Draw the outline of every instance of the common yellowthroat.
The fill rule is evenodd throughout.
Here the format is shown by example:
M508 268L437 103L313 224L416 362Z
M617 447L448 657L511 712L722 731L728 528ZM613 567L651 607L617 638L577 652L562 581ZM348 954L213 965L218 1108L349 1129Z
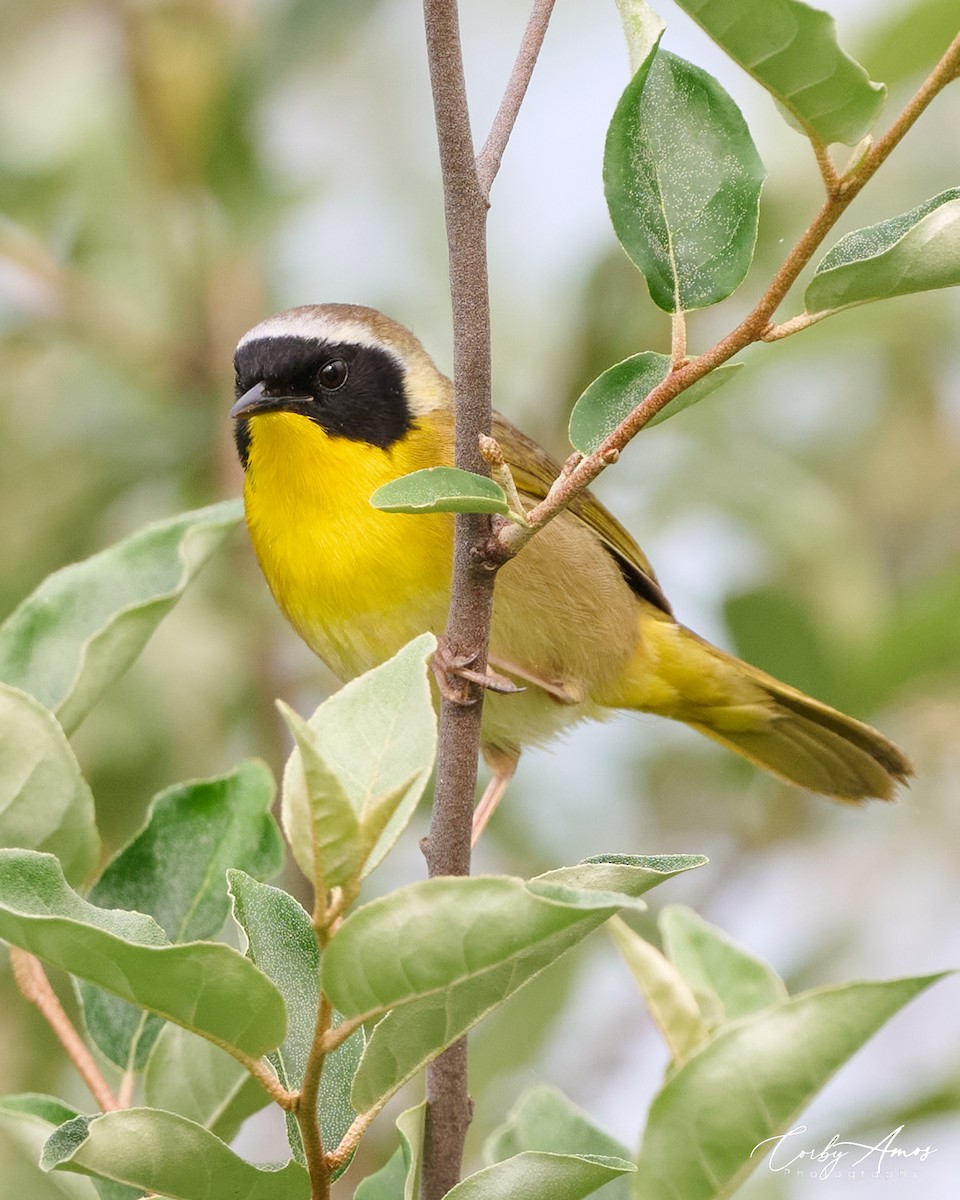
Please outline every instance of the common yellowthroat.
M278 605L305 642L345 681L377 665L422 631L443 632L449 596L453 518L447 514L397 515L374 510L368 499L381 484L414 470L453 462L452 386L410 331L375 310L354 305L328 304L294 308L263 321L241 338L236 353L235 441L245 473L246 522L260 565ZM644 554L625 530L591 494L583 493L499 571L495 594L489 664L525 689L516 695L487 695L483 719L483 751L493 777L475 813L474 834L478 836L516 768L522 746L545 743L561 730L585 718L601 718L612 708L634 709L680 720L788 781L837 800L888 799L912 771L906 756L880 733L715 648L677 622ZM541 500L560 468L543 449L498 414L492 426L524 500Z

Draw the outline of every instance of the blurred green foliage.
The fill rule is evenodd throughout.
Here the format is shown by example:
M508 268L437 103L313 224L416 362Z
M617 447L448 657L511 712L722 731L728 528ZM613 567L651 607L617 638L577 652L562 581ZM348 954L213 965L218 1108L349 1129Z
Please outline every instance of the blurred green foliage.
M953 291L852 310L781 344L751 350L736 385L639 439L597 489L645 545L682 618L779 676L881 726L914 757L918 779L898 808L843 811L803 797L667 723L635 719L573 741L560 765L531 754L480 851L480 864L527 874L607 849L707 851L714 861L691 886L693 903L774 961L794 988L817 981L943 968L955 955L960 903L950 882L960 850L957 731L960 720L960 307ZM356 47L371 22L383 21L375 47L391 46L392 29L420 19L410 6L329 0L23 0L5 5L0 47L0 472L0 611L6 613L49 572L152 520L238 492L240 479L224 415L232 392L230 359L237 336L270 310L326 296L324 278L311 296L288 294L277 248L306 211L354 169L336 154L302 175L290 169L284 130L363 129L382 86L423 70L401 50L371 62ZM113 847L136 830L149 797L172 781L224 771L244 755L261 754L278 770L289 743L271 704L277 694L306 712L330 679L277 618L242 535L236 537L75 739ZM516 263L493 265L496 321L520 331L497 357L498 404L563 456L572 399L608 365L640 350L668 351L670 329L609 233L605 249L542 314L526 311ZM489 1097L470 1139L478 1147L530 1074L557 1082L601 1120L623 1109L619 1137L640 1126L644 1097L613 1086L626 1037L655 1045L631 993L577 986L576 964L566 959L511 1002L474 1037L473 1078ZM764 192L757 260L741 295L690 322L691 348L708 346L756 296L817 204L816 173L802 140L783 130L765 96L746 114L772 173ZM956 181L957 88L941 98L845 219L841 232L906 210ZM854 52L891 90L892 113L957 29L954 2L879 5ZM897 1042L911 1082L874 1088L879 1121L908 1108L918 1143L924 1117L957 1113L957 1092L946 1085L960 1058L960 1034L924 999ZM0 1049L4 1090L52 1090L64 1069L41 1022L16 999L5 967L0 970ZM443 250L413 223L404 253L353 230L358 254L382 268L384 298L403 290L394 265L418 254L442 298ZM532 329L547 340L552 370L536 413L511 408L512 362ZM556 1050L559 989L568 981L590 1030L572 1056ZM0 1160L0 1199L58 1195L15 1155ZM431 178L434 134L425 122L410 179ZM868 1124L868 1073L859 1094L838 1097ZM370 202L407 211L412 193L399 187ZM334 73L335 103L316 107L316 81ZM804 890L814 869L830 903L813 904ZM382 112L368 131L373 145L392 137ZM422 870L415 849L393 869ZM605 759L583 760L600 735ZM335 74L345 57L364 74ZM440 218L436 194L421 205Z

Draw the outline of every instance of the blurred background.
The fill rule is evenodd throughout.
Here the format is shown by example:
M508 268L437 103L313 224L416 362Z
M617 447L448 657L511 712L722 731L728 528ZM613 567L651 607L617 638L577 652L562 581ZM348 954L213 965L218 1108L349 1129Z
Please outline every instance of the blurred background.
M451 356L442 209L419 5L380 0L3 0L0 42L0 613L6 613L51 570L101 548L145 522L240 491L228 420L233 345L247 328L272 311L321 299L370 303L413 327L445 369ZM750 350L737 386L639 438L596 489L645 547L682 621L769 671L880 727L909 751L918 776L897 806L846 810L780 785L684 728L634 714L578 730L554 750L529 754L477 854L477 870L528 875L596 853L706 852L712 864L655 894L647 934L662 903L686 902L775 965L793 989L960 965L960 346L960 297L947 291L855 309L787 341ZM600 172L605 127L629 73L615 6L560 4L493 197L490 225L496 405L563 458L568 410L583 387L608 364L642 349L668 350L669 324L616 244L605 213ZM173 781L216 773L252 754L280 770L288 744L272 705L278 694L307 714L335 684L276 613L241 530L74 738L112 849L135 833L151 795ZM472 1037L473 1158L524 1085L551 1081L632 1147L667 1059L626 970L601 934L527 987ZM950 979L917 1000L843 1070L803 1118L817 1144L906 1127L897 1144L937 1147L916 1180L783 1180L762 1167L741 1194L759 1200L806 1200L829 1188L846 1196L954 1197L960 1165L960 983ZM782 123L770 99L665 0L666 46L713 71L743 108L768 169L756 266L737 295L690 320L691 351L705 349L743 315L819 204L820 181L807 143ZM844 46L891 87L887 114L898 111L957 30L956 0L830 0ZM847 215L840 232L902 212L959 181L960 84L939 99ZM86 1102L41 1020L16 996L5 960L0 967L0 1091L55 1091ZM477 141L485 137L524 24L526 5L488 0L461 6ZM6 1141L0 1148L0 1200L63 1194ZM421 877L425 810L371 884L381 891ZM254 1118L241 1134L240 1150L262 1161L286 1157L282 1123L271 1114ZM388 1116L377 1124L349 1181L382 1161L395 1144Z

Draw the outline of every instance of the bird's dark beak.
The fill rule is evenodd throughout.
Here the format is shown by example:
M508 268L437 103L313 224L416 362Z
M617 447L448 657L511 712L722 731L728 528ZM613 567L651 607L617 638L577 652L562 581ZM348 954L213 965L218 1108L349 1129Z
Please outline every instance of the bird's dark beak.
M260 381L238 398L227 415L232 419L247 418L263 412L288 410L292 407L300 405L313 399L310 395L278 394L271 391L264 382Z

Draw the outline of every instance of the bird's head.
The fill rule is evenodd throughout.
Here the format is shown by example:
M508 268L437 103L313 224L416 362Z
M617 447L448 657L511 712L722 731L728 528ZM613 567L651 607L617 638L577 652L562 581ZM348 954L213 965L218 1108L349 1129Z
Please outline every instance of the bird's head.
M375 310L355 305L327 304L296 307L266 319L243 336L235 352L236 401L229 413L236 420L235 437L242 464L247 466L253 424L259 416L274 413L293 414L313 423L329 437L358 441L387 450L414 429L418 420L437 408L450 407L450 385L410 331Z

